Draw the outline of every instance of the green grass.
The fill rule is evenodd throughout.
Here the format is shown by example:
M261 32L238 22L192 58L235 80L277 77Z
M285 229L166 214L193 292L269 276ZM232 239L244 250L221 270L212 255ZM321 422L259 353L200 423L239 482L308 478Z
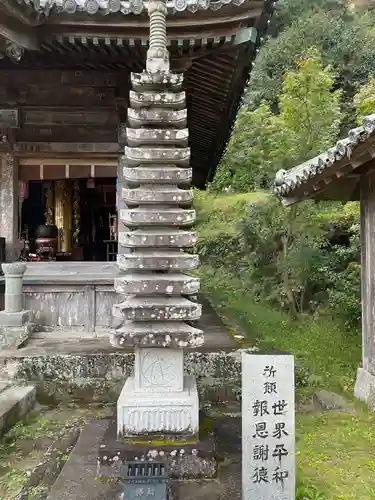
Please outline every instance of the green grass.
M308 386L300 391L305 398L321 387L343 393L347 398L352 399L356 370L361 360L361 338L359 332L349 332L338 322L328 317L317 318L305 317L297 321L292 321L287 314L272 309L267 305L254 302L246 289L246 284L226 270L205 265L199 270L202 280L202 290L214 303L218 311L234 331L239 326L249 346L257 346L263 350L274 348L294 354L298 365L308 371ZM297 455L298 483L304 486L297 491L298 500L375 500L375 414L370 414L361 404L354 402L355 414L306 412L297 416ZM223 233L232 234L236 231L236 223L246 212L247 202L263 199L265 194L237 195L214 197L206 193L199 196L197 210L204 210L198 217L198 233L200 238L212 238ZM310 493L304 494L311 487Z
M196 191L195 196L195 206L197 213L197 224L199 228L199 234L203 237L207 237L222 232L233 235L236 231L236 225L239 219L245 215L249 203L264 200L268 195L262 192L252 193L230 194L226 195L216 196L200 191Z
M339 499L346 500L373 500L375 496L375 457L373 452L375 443L375 416L359 409L356 415L334 413L317 415L299 415L297 421L297 460L299 477L303 478L305 482L310 482L324 494L326 499L333 500Z

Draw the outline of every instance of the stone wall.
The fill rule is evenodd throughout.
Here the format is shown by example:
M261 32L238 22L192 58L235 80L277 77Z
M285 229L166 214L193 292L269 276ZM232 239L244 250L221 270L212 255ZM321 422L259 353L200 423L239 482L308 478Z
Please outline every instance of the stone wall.
M85 354L49 355L41 353L33 356L8 356L0 357L0 379L8 379L26 383L32 382L37 384L40 401L52 399L58 401L71 402L75 400L106 402L115 402L126 378L132 373L134 366L134 353L130 351L119 352L100 352L93 354ZM241 356L238 350L214 352L191 351L184 354L184 365L185 373L196 376L201 404L222 401L233 401L237 399L240 391L241 377Z

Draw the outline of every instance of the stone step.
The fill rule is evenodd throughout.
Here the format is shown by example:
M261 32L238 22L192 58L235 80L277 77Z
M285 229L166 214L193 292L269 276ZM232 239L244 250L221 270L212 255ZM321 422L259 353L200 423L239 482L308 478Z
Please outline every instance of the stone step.
M170 145L182 147L186 147L188 144L188 129L159 129L135 128L137 129L130 128L126 128L126 138L128 146L135 147L152 144L159 145Z
M173 128L184 129L187 125L187 109L173 110L166 108L144 108L138 109L132 108L128 108L128 113L127 117L128 123L132 128L137 128L151 126L158 126L162 128Z
M130 91L129 98L130 96L130 107L135 108L154 107L171 108L177 110L182 109L186 107L186 96L185 92L177 92L177 93L161 91L162 92L138 92Z
M200 288L200 282L199 278L194 277L183 274L177 274L168 273L164 274L137 274L127 275L123 277L116 278L114 281L114 287L117 293L127 295L135 295L139 294L146 295L154 294L175 295L188 295L198 293Z
M141 205L150 204L161 203L177 205L187 205L191 204L194 198L193 190L188 189L184 190L174 186L155 186L151 187L134 188L123 188L121 192L121 197L126 204L143 204Z
M200 263L198 255L181 252L145 252L135 251L137 252L126 254L119 254L117 257L117 263L120 270L128 271L143 270L174 270L187 271L197 269Z
M197 239L196 232L188 230L168 230L156 228L152 230L148 229L138 229L133 231L119 232L119 241L120 245L130 248L158 248L162 247L167 248L189 248L195 246Z
M146 226L171 227L169 226L178 227L189 226L193 225L196 219L196 213L194 209L172 208L168 209L148 208L132 208L128 209L124 209L120 210L120 219L126 227L139 227Z
M190 148L146 147L132 148L134 147L125 146L125 160L128 165L141 165L155 164L155 165L167 163L173 165L180 166L184 165L188 166L190 161Z
M0 395L0 435L8 431L12 426L25 417L28 412L33 408L36 400L36 390L34 386L19 387L15 386L3 390Z
M184 321L193 321L197 320L201 317L202 309L201 305L184 298L178 297L137 297L133 296L125 299L122 303L113 305L112 311L114 317L134 321L163 321L167 320Z
M112 346L121 348L128 347L143 347L196 348L202 346L204 342L204 336L203 331L187 324L182 322L172 321L174 322L160 322L134 323L132 322L126 323L120 328L111 334L110 341Z
M192 180L192 168L179 168L172 165L166 165L162 167L145 167L141 165L136 168L132 167L124 167L123 172L124 180L130 183L139 184L158 184L162 183L172 185L190 185Z
M184 77L182 73L175 73L171 72L161 73L150 73L146 71L141 72L143 73L131 73L131 85L134 91L146 91L148 90L159 91L159 90L164 92L167 90L180 91L182 86Z

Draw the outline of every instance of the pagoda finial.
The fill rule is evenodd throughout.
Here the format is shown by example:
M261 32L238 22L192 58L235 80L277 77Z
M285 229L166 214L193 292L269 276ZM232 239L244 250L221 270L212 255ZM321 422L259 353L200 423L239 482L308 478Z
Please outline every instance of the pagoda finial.
M148 6L148 12L150 19L150 37L149 48L147 53L146 68L148 72L153 73L169 71L169 53L167 47L166 19L167 13L166 0L151 0Z

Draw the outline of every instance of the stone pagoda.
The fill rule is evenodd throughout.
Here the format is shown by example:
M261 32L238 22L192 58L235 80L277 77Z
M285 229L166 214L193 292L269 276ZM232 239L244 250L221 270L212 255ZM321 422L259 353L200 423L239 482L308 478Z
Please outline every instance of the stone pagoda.
M135 374L127 379L117 402L117 431L116 442L111 444L110 429L101 447L101 462L104 469L109 466L112 470L125 461L157 459L169 462L174 476L181 477L202 475L209 476L215 472L215 461L204 457L202 442L199 438L199 404L196 380L193 376L184 375L184 348L194 348L203 345L203 332L190 324L201 317L201 307L196 298L199 288L199 279L185 274L199 266L198 256L185 251L196 244L196 234L192 229L196 216L192 207L193 193L189 186L192 180L188 142L186 95L182 90L183 75L170 72L166 30L167 5L161 0L154 0L147 5L150 18L150 45L148 50L146 72L131 74L130 107L128 111L127 145L123 159L123 177L119 179L120 217L123 227L119 232L119 245L123 251L117 255L121 276L115 280L115 290L124 296L124 300L113 308L113 316L122 324L113 333L112 344L118 347L135 347Z

